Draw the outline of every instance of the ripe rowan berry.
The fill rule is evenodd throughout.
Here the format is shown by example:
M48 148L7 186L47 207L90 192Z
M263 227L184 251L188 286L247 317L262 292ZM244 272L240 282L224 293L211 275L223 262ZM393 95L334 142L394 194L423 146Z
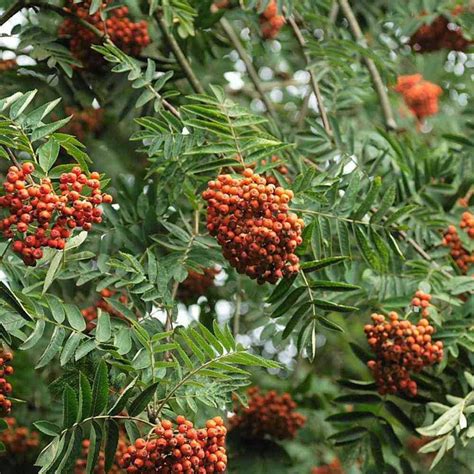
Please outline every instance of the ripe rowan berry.
M11 70L16 68L17 66L17 64L16 59L9 59L7 60L0 60L0 72L3 72Z
M92 331L96 326L96 322L98 314L98 308L114 317L127 321L126 320L125 316L114 308L107 302L105 298L109 298L117 293L117 291L106 288L100 291L101 298L93 305L92 305L80 311L86 321L86 332ZM119 297L120 302L125 305L129 302L126 294L122 293Z
M74 15L86 21L102 32L106 31L113 42L125 53L137 57L150 42L146 21L132 22L128 17L128 7L124 6L107 10L107 20L102 19L100 10L93 15L89 14L91 0L86 0L80 3L76 3L72 0L67 0L67 10ZM100 71L106 63L102 55L94 51L90 46L100 43L100 38L73 18L65 18L59 29L59 36L68 40L70 52L86 67L91 71ZM102 5L104 9L111 0L105 0Z
M102 201L109 201L109 195L101 194L100 182L95 179L89 181L93 181L93 185L88 186L88 177L77 166L74 173L62 173L59 179L59 193L49 178L44 178L37 182L32 175L35 169L32 163L27 162L22 164L21 170L14 166L10 167L3 186L6 193L0 197L0 207L6 210L9 215L0 221L0 230L6 238L16 238L12 245L13 251L19 255L27 265L34 265L43 255L42 247L61 249L65 247L66 239L70 237L70 228L80 227L84 230L89 231L94 223L101 223L101 210L97 208L93 193L103 197ZM72 189L76 179L85 180L83 195ZM12 189L10 181L15 177L17 183Z
M269 391L265 394L261 393L258 387L252 387L247 390L248 396L248 407L244 407L237 402L234 407L234 414L229 419L230 424L232 429L237 429L249 438L262 439L268 436L278 440L291 439L295 437L297 430L303 426L306 420L304 416L299 413L295 412L296 404L289 393L284 393L280 396L273 390Z
M391 312L389 316L391 323L387 325L385 316L375 313L370 316L374 324L364 326L364 329L368 343L376 357L368 362L367 366L371 371L377 384L379 393L383 395L403 392L410 396L415 396L417 392L417 383L411 379L410 372L419 372L424 368L435 364L441 361L443 356L443 344L439 341L432 345L430 334L434 333L434 329L425 318L420 319L416 325L407 320L400 320L397 313ZM422 307L422 302L429 302L432 296L418 290L411 303L416 307ZM421 334L427 334L426 338Z
M437 85L428 81L424 80L420 74L413 74L415 75L401 76L397 77L397 83L394 89L403 96L405 103L418 120L422 120L428 116L434 115L438 113L438 101L439 97L442 93L442 89Z
M264 39L275 39L286 22L284 16L278 14L278 10L276 0L271 0L267 7L259 17L259 21L261 28L261 32Z
M203 268L202 273L193 270L189 270L187 278L179 284L177 296L180 301L187 303L193 302L198 298L207 294L210 288L214 287L214 282L216 275L221 271L215 268Z
M295 242L299 246L302 242L301 233L305 223L294 214L288 212L289 208L288 203L293 196L291 191L268 183L264 177L255 174L248 168L243 171L244 178L235 179L228 175L220 175L217 180L208 182L208 189L203 192L203 198L208 202L207 215L207 227L211 235L215 236L223 249L223 255L239 273L244 273L261 283L267 282L276 283L279 278L299 272L299 258L294 254ZM224 193L222 189L232 190L232 194ZM224 213L221 208L223 204L227 206Z
M336 458L329 464L328 464L316 467L312 469L311 474L344 474L344 471L342 466L338 458Z
M123 454L120 460L120 466L128 472L147 473L159 473L183 472L187 474L200 473L224 472L227 465L227 459L225 447L226 430L222 418L216 417L206 424L207 428L200 429L198 435L191 422L181 415L176 418L176 427L170 420L163 420L155 427L149 441L139 440Z
M14 371L12 365L11 367L11 362L13 358L13 354L10 352L0 348L0 416L2 417L7 415L11 412L12 402L8 399L8 395L12 393L12 387L8 380L8 376L12 375Z
M412 35L408 43L416 53L424 53L446 49L450 51L465 51L472 42L464 37L461 26L455 24L444 15L439 15L429 24L424 24L417 29ZM456 8L451 12L453 16L457 15L462 12L463 7L459 5L460 9ZM425 16L423 12L421 16Z
M444 233L442 242L444 246L449 247L451 256L462 273L466 274L470 265L474 263L474 252L470 252L464 247L460 236L458 233L457 228L453 225L449 225ZM474 238L474 216L468 212L464 212L461 217L460 227L466 232L469 238Z
M30 431L27 427L18 426L16 419L12 417L9 417L4 420L8 423L8 428L0 432L0 440L4 445L7 453L12 455L23 455L37 449L40 444L39 434L35 431Z

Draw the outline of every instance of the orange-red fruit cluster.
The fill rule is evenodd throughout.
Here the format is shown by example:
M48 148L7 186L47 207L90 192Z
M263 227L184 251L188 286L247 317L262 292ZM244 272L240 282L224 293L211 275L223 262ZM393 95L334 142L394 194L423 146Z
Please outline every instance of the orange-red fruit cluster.
M463 247L461 239L455 226L450 224L444 233L443 240L443 245L450 248L450 254L456 263L461 272L465 274L468 270L470 265L474 263L474 253L471 253ZM470 236L472 234L468 231Z
M267 7L259 17L259 21L261 29L261 33L264 39L275 39L286 22L284 16L278 14L278 10L276 0L272 0Z
M11 417L5 419L8 425L8 429L0 432L0 441L5 445L6 451L10 454L26 454L39 447L40 441L38 432L34 431L30 431L27 427L18 427L15 418Z
M461 219L460 226L468 235L471 239L474 239L474 215L471 213L466 211L462 214Z
M10 167L3 186L6 194L0 197L0 208L4 208L9 215L0 220L0 229L3 233L4 237L14 239L12 246L14 251L20 255L26 265L34 265L43 255L42 247L48 247L56 249L63 249L74 228L78 227L86 231L90 231L94 223L100 223L102 219L102 210L98 206L102 203L112 203L111 195L101 193L100 173L93 172L87 177L79 167L72 168L71 172L61 174L59 180L59 194L55 189L50 178L42 178L38 183L34 181L32 174L35 169L34 164L26 162L19 169L16 165Z
M151 437L147 441L143 439L137 439L134 444L127 449L120 462L121 467L125 469L127 473L143 473L150 474L154 473L167 474L174 473L195 474L202 474L225 471L227 466L227 459L225 447L226 431L222 418L216 417L206 422L206 427L201 429L194 428L193 423L182 416L177 416L175 427L171 421L163 420L156 426Z
M17 63L15 59L10 59L8 60L0 60L0 72L4 72L10 70L11 70L17 67Z
M0 416L6 416L11 412L11 408L12 404L8 397L12 391L12 385L8 381L8 376L12 375L14 371L13 367L11 366L11 362L13 358L13 353L0 349Z
M431 306L430 302L432 297L431 295L423 292L419 289L415 294L414 298L412 299L411 304L415 311L417 312L421 310L421 316L425 318L429 316L429 306Z
M465 51L471 42L464 37L461 27L451 22L445 16L440 15L430 24L425 24L419 27L417 31L410 37L409 44L415 52L422 53L437 51L443 49L458 51ZM453 16L462 12L462 7L453 11Z
M301 234L304 223L296 214L290 213L288 204L293 197L293 192L272 184L268 184L265 178L253 173L252 169L245 169L243 178L235 179L228 175L220 175L216 181L209 181L207 190L203 192L203 198L208 202L207 217L207 227L211 235L215 236L223 249L223 255L239 273L244 273L261 283L267 282L275 283L281 278L299 272L299 259L294 252L302 242Z
M285 176L288 175L289 171L287 167L283 164L281 164L276 168L279 173ZM276 186L278 185L278 182L276 178L272 175L267 175L269 176L265 176L265 178L267 182L267 184L272 184ZM278 156L274 155L271 159L271 162L274 163L278 162L279 160ZM266 160L262 160L261 164L266 166Z
M421 74L399 76L394 90L402 95L407 106L417 119L421 120L428 116L437 115L439 108L438 101L439 97L442 93L441 87L428 81L424 80Z
M284 393L280 396L274 391L269 391L263 395L257 387L253 387L247 390L249 398L247 407L237 404L234 409L234 415L229 419L231 427L239 429L245 436L255 439L262 439L266 437L270 437L278 440L291 439L295 437L297 430L305 424L306 418L301 414L295 411L297 406L289 393Z
M127 443L122 435L119 440L115 456L115 460L111 467L107 472L105 469L105 455L103 451L100 451L97 461L92 473L97 474L120 474L122 471L119 464L122 457L127 452ZM82 441L82 446L80 456L76 461L74 469L74 474L86 474L87 459L89 454L90 444L90 440L86 439Z
M79 18L86 21L102 32L107 33L115 45L127 54L137 56L150 42L146 21L132 22L128 17L128 8L124 6L107 11L108 18L104 21L99 11L90 16L89 12L91 0L86 0L80 3L76 3L72 0L67 0L67 10ZM101 68L106 62L101 55L91 49L92 45L101 44L101 38L72 18L66 18L59 29L59 35L69 40L69 47L72 53L82 64L90 69ZM109 2L104 2L104 7Z
M92 331L96 326L96 322L98 314L98 307L103 311L108 313L112 316L123 319L124 317L121 313L114 309L104 298L109 298L116 294L117 291L106 288L100 292L101 297L97 303L86 308L81 311L83 316L86 321L86 332ZM128 297L124 294L120 294L119 301L124 304L128 304Z
M440 362L443 356L443 342L432 342L432 334L436 331L426 318L420 319L418 323L414 324L407 320L400 320L397 312L390 312L388 322L383 315L375 313L371 315L374 324L366 325L364 329L369 344L376 357L367 364L372 373L377 384L379 393L383 395L388 394L403 393L414 397L417 393L417 383L410 377L411 372L420 372L423 368Z
M340 462L338 458L335 458L331 463L313 468L311 474L344 474L344 471Z
M62 132L75 136L82 142L86 136L97 133L102 127L104 114L103 109L86 108L82 110L72 107L66 107L65 112L68 116L72 115L72 119L62 128Z
M186 279L178 286L178 298L183 302L193 301L202 296L206 295L208 291L214 284L215 278L219 271L215 268L203 268L202 273L192 270L190 270Z

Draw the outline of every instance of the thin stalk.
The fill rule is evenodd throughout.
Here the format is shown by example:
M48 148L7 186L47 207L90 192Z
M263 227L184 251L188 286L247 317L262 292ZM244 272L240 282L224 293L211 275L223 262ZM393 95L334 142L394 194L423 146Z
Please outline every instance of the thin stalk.
M249 77L253 84L261 99L264 103L268 112L273 119L278 118L273 104L266 94L262 86L257 72L247 52L229 21L223 17L219 20L221 25L228 38L244 63Z
M397 126L390 103L386 87L374 62L371 58L365 57L364 60L379 98L380 103L385 121L386 128L390 130L396 130ZM362 31L355 15L350 5L348 0L339 0L339 4L344 15L348 22L354 37L357 41L362 43L364 39Z

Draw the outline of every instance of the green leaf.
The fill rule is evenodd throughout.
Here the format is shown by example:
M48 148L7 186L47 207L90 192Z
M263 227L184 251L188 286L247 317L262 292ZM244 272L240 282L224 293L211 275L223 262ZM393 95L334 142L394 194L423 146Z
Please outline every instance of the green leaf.
M60 146L58 142L54 138L50 138L49 140L38 148L37 153L39 157L39 163L42 169L47 173L51 168L55 162L59 154Z
M90 417L92 410L92 398L93 396L91 387L89 381L85 375L80 371L79 378L79 406L78 411L77 422L79 422L86 418Z
M364 437L368 432L367 428L361 427L355 427L335 433L327 438L335 442L340 442L344 443L357 441Z
M295 280L297 275L292 276L287 278L282 278L266 301L269 303L273 303L277 301L283 297L289 290L293 284Z
M341 312L343 313L357 311L357 307L350 306L338 304L333 302L320 299L313 299L312 301L315 306L326 311L335 312Z
M67 304L64 307L67 319L71 327L77 331L82 332L86 329L86 322L84 317L79 309L75 305Z
M382 445L378 438L375 434L371 432L370 435L370 444L372 456L375 462L376 467L381 472L383 471L385 463L383 454Z
M349 343L349 345L352 350L357 357L362 363L367 364L368 361L374 358L374 356L369 352L357 344L355 343Z
M143 412L146 408L149 402L152 400L158 386L159 382L156 382L150 385L137 396L131 403L129 407L128 412L130 416L137 416Z
M51 422L46 420L41 420L43 421L38 421L33 423L34 426L41 432L47 435L48 436L54 436L52 437L59 435L61 431L61 428L57 425Z
M93 421L92 423L90 435L90 442L87 460L86 469L86 473L92 473L97 465L98 457L99 457L102 438L102 428L97 422Z
M68 428L72 426L76 421L78 409L78 403L76 398L75 393L72 388L68 385L66 385L63 394L63 419L62 428Z
M4 301L10 306L20 315L25 319L32 322L33 319L24 307L20 300L16 296L10 288L2 281L0 281L0 298Z
M54 330L49 343L37 364L35 368L38 369L43 367L47 365L54 357L59 351L62 347L62 344L65 337L65 330L61 327L57 326Z
M385 216L387 211L393 203L395 199L396 195L396 185L392 184L387 190L384 194L380 205L375 213L371 216L370 223L378 223Z
M391 401L385 401L384 405L387 411L395 418L399 421L399 423L412 433L416 435L416 430L414 425L410 418L394 403Z
M92 416L99 415L106 410L107 406L108 398L108 373L107 366L104 360L101 360L97 368L94 379L92 391L92 399L91 414Z
M334 402L338 403L353 404L359 403L370 404L376 404L382 402L381 398L377 395L373 394L347 394L349 395L344 395L334 398Z
M68 117L58 121L45 125L39 127L35 129L31 135L31 141L34 142L46 136L51 134L65 126L71 119L73 117Z
M271 316L273 318L277 318L283 316L286 312L290 310L300 297L307 289L304 287L300 287L293 290L286 298L273 312Z
M60 267L62 262L63 252L59 251L54 255L48 268L48 269L43 286L42 294L44 295L47 291L53 282L56 275Z
M322 280L317 280L309 282L312 289L319 289L337 292L341 292L352 291L360 289L359 286L341 282L337 282Z
M366 197L354 213L352 213L351 218L355 220L358 220L364 217L370 209L377 197L382 183L381 177L376 177L372 183L368 193Z
M108 414L113 416L118 414L123 411L125 407L128 400L132 394L137 381L139 377L137 376L128 384L117 399L114 404L109 411Z
M104 343L108 341L111 337L111 327L110 316L108 312L100 311L99 313L96 331L96 340L100 343Z
M354 422L363 421L371 419L376 419L376 415L370 412L360 411L355 411L351 412L338 413L330 416L325 421L332 422L346 422L350 423Z
M37 89L30 91L25 93L18 99L14 101L10 108L10 118L13 120L17 119L25 110L34 98L38 91Z
M30 335L23 343L20 347L22 350L26 350L30 349L36 345L39 341L43 335L45 327L45 321L43 320L38 320L36 323L34 331L30 334Z
M104 454L105 460L105 464L104 468L105 472L109 472L115 459L119 437L119 427L117 423L113 420L108 420L106 424L106 440Z
M60 362L61 366L66 365L74 355L76 350L84 336L78 333L72 333L69 338L65 344L60 357Z
M331 257L320 260L317 260L309 262L305 262L301 264L301 269L306 273L316 271L331 265L337 264L347 259L347 256L338 256L334 257Z

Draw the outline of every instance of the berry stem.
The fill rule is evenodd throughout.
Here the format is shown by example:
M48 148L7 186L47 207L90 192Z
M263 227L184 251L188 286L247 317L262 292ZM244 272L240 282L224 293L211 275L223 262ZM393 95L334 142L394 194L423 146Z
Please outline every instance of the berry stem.
M238 36L230 23L226 18L222 17L220 23L224 31L246 67L250 79L265 105L267 110L271 117L275 120L277 117L273 104L267 96L260 83L258 75L247 52L241 42Z
M385 125L388 130L396 130L397 126L390 103L386 87L374 62L371 58L365 57L363 58L373 82L374 86L379 97L380 102L385 120ZM365 40L362 31L355 15L350 5L348 0L339 0L339 4L341 9L349 24L351 30L356 41L361 43Z
M332 131L324 104L318 81L317 80L313 70L309 67L311 60L306 47L307 43L302 33L293 16L292 15L288 17L288 21L299 44L305 60L307 69L310 75L311 82L311 86L315 95L318 106L318 108L324 128L329 136L332 136Z
M204 88L195 74L189 62L183 52L180 46L173 35L169 30L165 20L163 17L162 12L158 11L155 16L165 39L172 51L175 57L194 91L199 94L204 94Z

